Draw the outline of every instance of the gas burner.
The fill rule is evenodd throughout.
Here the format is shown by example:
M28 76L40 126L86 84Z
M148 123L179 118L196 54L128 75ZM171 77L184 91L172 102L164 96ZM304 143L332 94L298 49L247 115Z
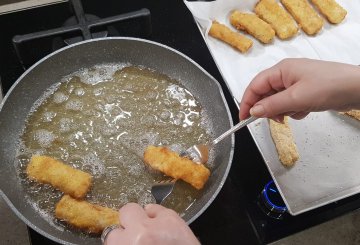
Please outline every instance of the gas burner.
M64 42L65 44L70 45L84 40L82 36L80 35L78 35L78 36L65 39ZM98 32L96 32L92 33L92 37L95 38L100 38L105 37L108 35L108 31L106 30ZM77 24L77 20L76 16L74 16L65 21L65 22L63 26L72 26ZM86 21L88 22L92 21L96 21L100 19L100 18L94 15L86 14L84 16Z
M83 36L78 33L74 33L74 34L66 38L67 37L58 36L60 37L55 37L52 42L52 51L58 50L59 49L67 45L70 45L84 40ZM92 38L101 38L109 36L120 36L119 32L113 26L109 25L109 26L101 28L101 30L94 32L92 32ZM64 22L63 27L67 27L76 25L77 23L77 18L76 16L72 16ZM90 14L85 14L85 19L87 22L91 22L100 20L101 19L97 16Z
M144 8L139 10L101 19L95 15L85 14L80 0L71 0L70 2L75 15L64 23L63 27L22 35L17 35L13 37L13 44L17 56L24 70L25 70L27 65L22 56L21 51L21 44L29 41L49 37L55 37L53 41L53 51L67 45L75 43L80 41L107 36L111 31L115 35L119 35L117 31L110 25L120 22L135 19L140 19L144 21L142 22L143 28L143 36L148 36L152 33L150 11Z
M258 204L262 211L268 216L275 219L282 219L283 215L287 210L287 208L283 201L283 200L273 180L272 180L267 183L262 191L259 196L258 200Z

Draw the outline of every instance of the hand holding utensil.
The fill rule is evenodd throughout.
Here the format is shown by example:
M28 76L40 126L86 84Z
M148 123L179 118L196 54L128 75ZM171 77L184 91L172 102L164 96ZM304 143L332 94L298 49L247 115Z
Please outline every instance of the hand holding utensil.
M209 149L211 148L228 136L247 125L259 118L251 117L241 121L237 124L208 144L202 144L194 145L182 152L180 154L181 157L188 157L196 162L203 164L207 162L209 157Z

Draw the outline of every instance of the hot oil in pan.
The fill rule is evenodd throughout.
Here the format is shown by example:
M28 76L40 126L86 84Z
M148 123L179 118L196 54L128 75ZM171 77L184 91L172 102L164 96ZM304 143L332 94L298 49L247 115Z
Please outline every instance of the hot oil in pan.
M62 224L53 219L54 205L63 194L49 186L35 183L26 179L25 169L32 154L40 154L60 159L76 168L90 173L93 177L93 185L91 191L85 198L89 201L117 209L128 202L136 202L143 204L154 202L150 189L151 184L156 180L164 179L162 175L153 172L146 168L142 160L144 149L150 144L171 146L175 151L200 142L204 143L210 140L211 127L200 104L192 94L178 82L148 69L129 66L118 70L114 74L114 68L104 66L85 70L74 74L70 76L36 106L28 119L27 125L21 138L23 146L20 151L19 160L21 168L20 176L25 187L28 191L29 202L51 223L61 228ZM176 188L164 205L175 210L181 214L185 212L197 198L199 192L187 184L178 181Z

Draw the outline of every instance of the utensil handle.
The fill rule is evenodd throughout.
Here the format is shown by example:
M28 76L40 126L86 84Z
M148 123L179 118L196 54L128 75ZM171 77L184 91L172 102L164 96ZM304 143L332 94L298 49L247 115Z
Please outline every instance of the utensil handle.
M257 119L259 118L257 118L252 116L246 119L241 121L233 127L231 128L227 131L221 135L212 142L212 145L214 145L218 143L225 138L238 130L249 124Z

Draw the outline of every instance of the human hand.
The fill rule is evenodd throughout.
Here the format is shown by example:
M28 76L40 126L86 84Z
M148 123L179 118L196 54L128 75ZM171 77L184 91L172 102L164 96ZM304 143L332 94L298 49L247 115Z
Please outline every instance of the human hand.
M245 91L240 106L239 120L246 119L250 114L256 117L266 117L281 121L284 115L289 115L295 119L301 119L311 112L316 111L334 110L343 111L360 108L360 67L341 63L306 59L285 59L272 67L259 73L251 82Z
M150 204L143 208L139 205L135 203L128 203L120 209L121 223L121 227L110 232L106 238L105 245L118 245L122 244L141 245L169 245L167 244L176 245L199 245L199 242L185 222L175 211L156 204Z

